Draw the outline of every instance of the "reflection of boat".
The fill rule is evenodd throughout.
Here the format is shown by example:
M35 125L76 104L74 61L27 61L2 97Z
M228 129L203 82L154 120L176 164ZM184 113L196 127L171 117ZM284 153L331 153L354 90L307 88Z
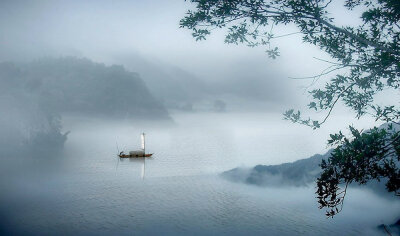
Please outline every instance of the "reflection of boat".
M122 151L117 155L121 158L135 158L146 157L150 157L154 154L146 154L145 151L145 135L143 132L141 135L141 150L130 151L129 154L126 154Z

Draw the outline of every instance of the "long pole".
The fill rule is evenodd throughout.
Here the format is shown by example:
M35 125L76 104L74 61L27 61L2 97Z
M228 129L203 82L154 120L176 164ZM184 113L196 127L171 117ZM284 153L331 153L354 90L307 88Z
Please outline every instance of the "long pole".
M143 137L143 149L145 155L145 133L144 132L142 133Z

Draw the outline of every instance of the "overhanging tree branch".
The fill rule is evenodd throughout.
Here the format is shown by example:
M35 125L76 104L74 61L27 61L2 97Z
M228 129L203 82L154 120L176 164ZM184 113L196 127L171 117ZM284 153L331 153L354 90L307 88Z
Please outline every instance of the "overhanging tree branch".
M399 52L383 46L373 42L365 39L342 28L335 26L331 24L327 21L318 16L314 18L322 24L338 32L342 33L351 38L356 40L361 43L367 46L370 46L379 49L379 50L391 53L391 54L399 56L400 54Z

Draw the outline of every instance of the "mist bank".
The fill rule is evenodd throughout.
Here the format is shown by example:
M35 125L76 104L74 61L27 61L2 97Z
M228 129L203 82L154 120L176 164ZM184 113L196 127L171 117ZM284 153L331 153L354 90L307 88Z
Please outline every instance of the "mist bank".
M329 155L329 152L323 155L317 154L305 159L298 160L294 162L275 165L257 165L252 168L240 167L229 170L221 173L222 177L231 181L264 187L271 186L277 187L282 186L293 186L298 187L311 185L314 182L321 171L319 165L322 159L327 159Z
M327 159L329 155L329 152L323 155L317 154L305 159L298 160L294 162L277 165L257 165L252 168L239 167L223 172L221 176L229 180L253 185L262 186L294 186L298 187L303 186L308 186L314 182L321 171L319 165L322 159Z
M239 167L221 173L220 176L230 181L263 187L301 187L314 186L317 178L322 171L320 166L319 166L322 160L327 160L332 150L327 151L324 155L316 154L308 158L298 160L294 162L275 165L257 165L252 168ZM394 194L387 192L384 179L380 182L373 180L364 185L358 185L356 182L350 185L351 188L364 188L369 190L382 197L389 198L396 198Z

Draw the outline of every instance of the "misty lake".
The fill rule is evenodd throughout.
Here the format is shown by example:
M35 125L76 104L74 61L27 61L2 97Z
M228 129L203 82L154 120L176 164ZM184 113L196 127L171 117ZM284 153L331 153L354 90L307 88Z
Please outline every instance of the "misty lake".
M65 145L65 154L57 168L45 165L40 173L26 173L22 177L11 180L2 198L7 216L3 216L11 227L17 227L19 233L36 234L53 234L94 235L103 234L118 235L122 234L133 235L292 235L304 234L309 235L375 235L377 224L390 223L399 216L400 204L378 196L366 190L350 189L343 212L333 219L326 219L323 210L318 209L313 186L301 188L264 188L230 182L219 177L218 173L240 166L253 166L257 164L276 164L292 161L326 151L326 140L330 130L313 131L305 127L293 125L281 120L281 114L251 114L185 113L172 114L174 122L159 123L155 121L151 122L87 118L74 116L63 116L63 129L71 132ZM128 151L140 147L140 132L146 132L147 151L154 154L154 158L146 160L143 174L143 159L117 161L117 149ZM333 125L332 130L338 128Z

